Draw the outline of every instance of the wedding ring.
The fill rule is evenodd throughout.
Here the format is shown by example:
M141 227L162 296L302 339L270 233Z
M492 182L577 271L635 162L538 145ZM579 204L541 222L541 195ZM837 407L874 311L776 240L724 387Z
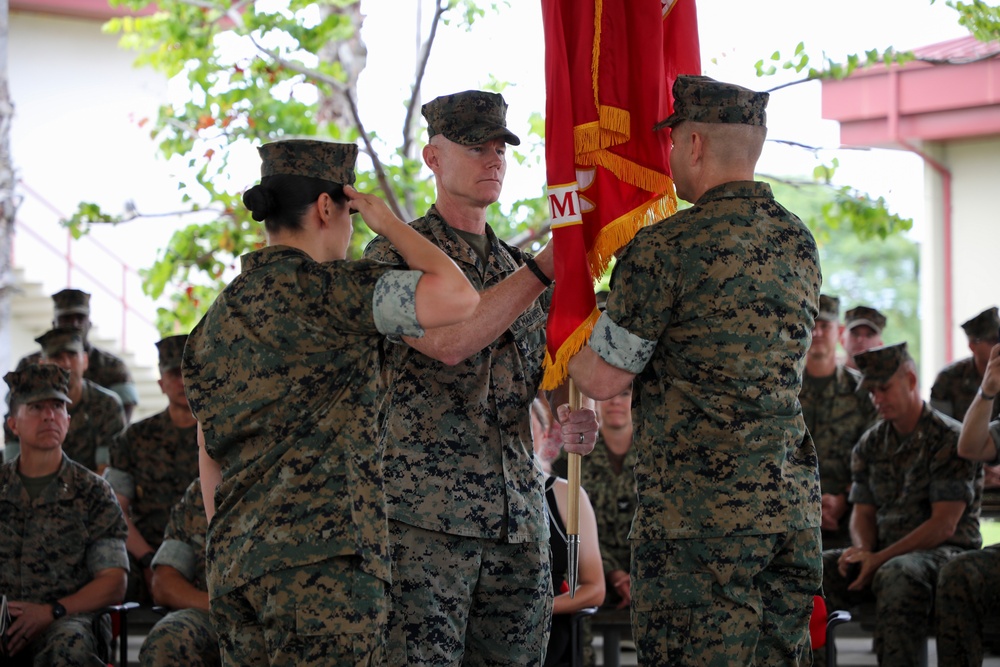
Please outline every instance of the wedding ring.
M579 439L578 443L581 444L583 444L585 440L585 435L582 433L579 434Z

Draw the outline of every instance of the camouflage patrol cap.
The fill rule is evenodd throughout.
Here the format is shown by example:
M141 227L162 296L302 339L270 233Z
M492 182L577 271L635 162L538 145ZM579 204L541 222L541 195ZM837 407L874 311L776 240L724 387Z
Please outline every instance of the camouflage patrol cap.
M993 307L982 312L961 325L968 338L989 341L995 341L998 337L998 329L1000 329L1000 318L997 307Z
M865 306L859 306L847 311L845 315L845 325L847 332L858 326L868 326L879 334L884 330L886 323L886 317L876 309Z
M67 327L58 327L48 331L44 334L34 340L41 346L43 357L52 357L64 351L71 351L77 353L84 351L83 335L81 331L75 328Z
M896 372L904 362L911 359L905 342L897 344L873 348L854 356L854 360L862 376L857 387L864 390L886 383Z
M257 149L262 161L261 168L261 177L285 175L311 177L343 185L349 185L355 182L355 164L359 149L356 145L309 139L285 139L262 145Z
M28 404L49 399L56 399L61 400L68 404L72 403L68 395L69 371L53 364L30 364L19 371L11 371L4 376L4 380L10 388L10 404L12 409L21 404Z
M159 357L159 369L161 372L180 368L182 364L182 359L184 347L187 339L187 334L183 334L166 337L156 343Z
M90 294L81 290L68 288L60 291L52 295L54 306L54 311L57 318L62 315L71 314L90 314Z
M421 111L428 124L428 139L440 133L455 143L470 146L482 144L495 139L503 139L507 144L520 145L520 139L506 128L506 113L508 106L503 97L497 93L471 90L444 96L440 96L423 105Z
M706 123L743 124L755 126L766 126L766 114L765 109L769 99L769 93L753 91L734 84L720 82L705 76L681 75L674 81L673 88L674 111L669 117L654 126L654 130L675 126L685 120Z
M816 319L834 322L839 322L839 307L840 305L839 298L822 294L821 293L819 301L819 312Z

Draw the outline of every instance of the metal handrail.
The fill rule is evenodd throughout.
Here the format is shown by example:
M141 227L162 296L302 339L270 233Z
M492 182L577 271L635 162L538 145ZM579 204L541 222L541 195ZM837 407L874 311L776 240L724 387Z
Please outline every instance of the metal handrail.
M103 292L121 304L122 311L121 324L122 328L120 342L121 351L125 353L126 349L129 316L135 317L156 331L155 323L129 303L127 296L130 274L141 281L141 277L137 271L98 240L90 236L83 236L79 242L88 242L106 255L121 268L122 279L120 293L113 290L84 267L74 261L72 249L74 239L70 230L66 231L66 250L62 251L15 215L15 226L18 231L25 232L45 248L65 263L67 271L66 286L72 286L74 272L87 278ZM19 179L17 185L30 195L61 220L69 218L35 190ZM13 263L16 237L12 242L11 258Z

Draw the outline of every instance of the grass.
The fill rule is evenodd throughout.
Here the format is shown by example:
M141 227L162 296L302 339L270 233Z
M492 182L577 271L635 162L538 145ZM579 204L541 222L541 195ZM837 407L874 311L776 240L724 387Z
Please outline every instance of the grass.
M983 546L988 546L993 544L1000 543L1000 520L992 519L981 519L980 526L981 532L983 539Z

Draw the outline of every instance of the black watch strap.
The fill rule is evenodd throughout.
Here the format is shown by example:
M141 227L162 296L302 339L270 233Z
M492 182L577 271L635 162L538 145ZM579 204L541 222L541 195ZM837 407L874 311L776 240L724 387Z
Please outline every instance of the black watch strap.
M67 611L63 605L56 600L55 600L50 603L52 610L52 615L54 620L58 620L62 618L66 615Z

